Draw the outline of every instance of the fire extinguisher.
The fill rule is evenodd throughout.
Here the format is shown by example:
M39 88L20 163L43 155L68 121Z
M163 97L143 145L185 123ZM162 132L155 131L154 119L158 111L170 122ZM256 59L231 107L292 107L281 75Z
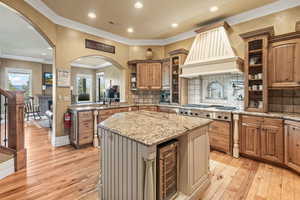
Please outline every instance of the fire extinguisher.
M66 112L64 115L64 128L66 129L70 129L71 127L71 113L70 112Z

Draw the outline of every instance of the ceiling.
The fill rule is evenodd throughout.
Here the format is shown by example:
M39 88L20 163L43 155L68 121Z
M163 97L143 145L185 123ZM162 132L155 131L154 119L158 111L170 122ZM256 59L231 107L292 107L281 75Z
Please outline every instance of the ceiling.
M0 3L0 17L1 21L0 26L0 58L11 58L15 59L22 58L22 60L28 60L45 63L49 63L52 62L52 50L50 46L46 40L26 21L16 13Z
M173 36L190 30L202 24L215 20L224 18L257 8L276 1L276 0L195 0L139 0L143 3L144 7L140 9L134 8L134 3L138 0L50 0L42 0L50 9L60 16L106 31L125 37L135 39L161 39ZM89 12L94 12L97 16L94 20L87 17ZM220 9L216 12L210 12L209 8L216 5ZM126 29L130 27L134 29L134 33L128 33ZM180 25L176 28L172 28L171 23L177 23ZM111 25L109 21L115 22Z
M79 67L93 69L98 69L110 66L112 66L113 65L109 62L103 59L102 57L98 56L88 56L86 57L82 57L72 62L71 65L73 67Z

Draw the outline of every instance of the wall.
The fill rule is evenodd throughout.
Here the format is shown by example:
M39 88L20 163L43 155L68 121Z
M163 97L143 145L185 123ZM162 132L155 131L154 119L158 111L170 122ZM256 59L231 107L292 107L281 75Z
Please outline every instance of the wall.
M0 88L5 88L5 79L6 81L5 72L5 68L13 68L28 69L32 70L32 94L33 96L42 94L42 64L38 63L23 61L14 60L8 59L0 59L1 60L0 67Z
M153 59L163 59L165 56L165 50L164 46L130 46L129 49L129 60L142 60L146 59L146 52L148 48L151 48L153 52Z

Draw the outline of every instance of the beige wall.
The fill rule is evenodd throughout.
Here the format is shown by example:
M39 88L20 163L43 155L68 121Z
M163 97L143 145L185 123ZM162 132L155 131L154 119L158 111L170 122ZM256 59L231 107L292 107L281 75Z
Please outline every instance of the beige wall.
M130 46L129 49L129 60L142 60L146 59L146 52L148 48L151 48L153 52L153 59L160 59L164 58L165 54L165 50L164 46Z
M32 94L33 96L42 94L42 64L33 62L22 61L7 59L0 59L0 88L5 88L5 81L7 80L5 76L5 68L12 68L32 70Z

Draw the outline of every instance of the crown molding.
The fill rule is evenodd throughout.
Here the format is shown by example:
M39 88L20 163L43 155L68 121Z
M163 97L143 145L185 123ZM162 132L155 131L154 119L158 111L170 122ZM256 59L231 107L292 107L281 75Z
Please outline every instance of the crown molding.
M52 64L52 61L46 60L47 59L36 58L24 56L13 55L9 54L0 54L0 58L5 59L10 59L23 61L34 62L45 64Z
M178 35L163 39L150 40L148 39L131 39L114 34L106 31L83 24L60 16L53 11L41 0L24 0L30 5L52 21L53 23L70 28L106 39L111 40L128 45L137 46L150 46L154 45L157 46L162 46L166 45L194 37L196 35L195 31L196 29L179 34ZM245 22L254 19L268 15L298 6L300 6L300 0L279 0L275 2L258 8L257 8L224 19L224 21L227 21L229 25L233 25Z

